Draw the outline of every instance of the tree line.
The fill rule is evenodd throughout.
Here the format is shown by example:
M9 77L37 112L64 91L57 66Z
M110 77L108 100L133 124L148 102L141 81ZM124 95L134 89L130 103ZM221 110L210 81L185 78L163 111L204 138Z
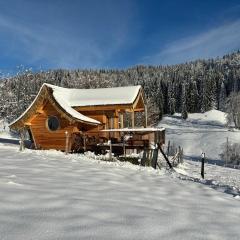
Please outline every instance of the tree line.
M101 69L96 70L92 69L83 69L69 70L63 69L35 72L28 70L21 71L14 76L0 79L0 118L6 118L9 122L19 116L28 106L32 102L43 83L45 82L64 87L73 88L89 88L112 87L132 85L142 85L150 110L155 109L150 115L154 115L154 121L157 122L165 114L173 114L176 112L181 112L183 118L187 118L187 113L204 112L214 108L220 110L227 111L230 105L226 103L232 93L238 94L240 87L240 51L238 51L219 58L204 60L198 60L186 63L169 66L147 66L141 65L126 69L121 70Z

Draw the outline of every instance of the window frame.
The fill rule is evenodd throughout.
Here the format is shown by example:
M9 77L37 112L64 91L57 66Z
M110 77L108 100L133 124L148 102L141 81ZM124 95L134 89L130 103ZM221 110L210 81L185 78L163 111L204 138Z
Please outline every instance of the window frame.
M49 132L55 132L61 128L60 121L60 120L57 116L53 115L51 115L47 117L46 122L46 127ZM50 118L54 118L57 119L58 123L58 125L57 129L52 130L52 129L49 128L49 120Z

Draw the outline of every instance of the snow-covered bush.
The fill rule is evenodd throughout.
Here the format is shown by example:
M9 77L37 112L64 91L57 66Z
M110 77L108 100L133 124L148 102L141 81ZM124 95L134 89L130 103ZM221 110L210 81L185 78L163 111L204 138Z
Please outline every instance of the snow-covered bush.
M221 159L225 161L226 164L240 165L240 144L238 143L230 143L227 141L223 146L223 151L220 155Z
M235 127L239 129L240 127L240 94L235 92L231 93L227 100L226 108L227 116L228 125L232 125L230 124L234 123Z

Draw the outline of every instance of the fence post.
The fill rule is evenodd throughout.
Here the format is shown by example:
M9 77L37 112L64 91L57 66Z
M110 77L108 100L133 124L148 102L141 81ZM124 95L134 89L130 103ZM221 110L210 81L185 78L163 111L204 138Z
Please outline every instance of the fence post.
M23 151L24 150L24 146L23 141L21 138L19 141L20 146L19 151Z
M168 141L167 152L167 156L169 156L170 146L170 140Z
M20 131L20 138L19 142L20 146L19 150L22 151L23 151L25 147L24 144L24 136L22 131Z
M158 157L158 144L155 144L153 151L152 157L151 160L151 166L155 169L156 169Z
M202 159L201 164L201 175L204 180L204 167L205 157L205 153L202 153L201 157L202 157L201 161Z
M227 165L229 161L229 145L228 136L227 138L227 144L226 148L227 146L226 153L227 157L226 155L226 160L225 164Z
M181 163L183 163L183 148L181 148Z

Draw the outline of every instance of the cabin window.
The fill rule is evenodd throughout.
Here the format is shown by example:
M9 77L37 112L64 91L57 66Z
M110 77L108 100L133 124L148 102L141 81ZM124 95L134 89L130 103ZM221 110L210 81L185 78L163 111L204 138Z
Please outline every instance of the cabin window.
M60 128L60 124L59 119L55 116L49 116L47 120L47 126L50 131L55 131L59 129Z

